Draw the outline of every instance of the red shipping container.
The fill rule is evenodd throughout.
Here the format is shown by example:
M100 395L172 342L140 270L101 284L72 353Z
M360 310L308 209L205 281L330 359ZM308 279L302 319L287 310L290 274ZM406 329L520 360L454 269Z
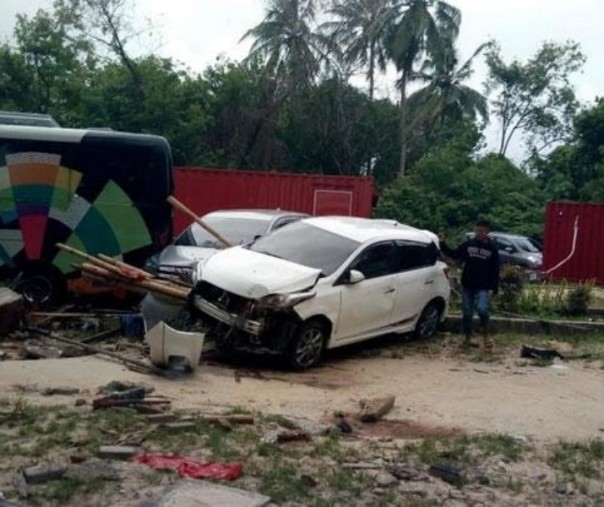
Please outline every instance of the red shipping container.
M232 170L190 167L176 167L174 176L175 180L175 197L201 216L212 211L228 209L278 209L308 213L312 215L337 215L371 217L375 192L372 178L343 176ZM179 212L175 212L174 229L178 234L191 223L190 219Z
M559 281L565 280L573 282L580 282L594 280L599 284L604 284L604 204L591 204L564 202L553 202L548 205L546 215L546 222L544 252L544 272L549 272L552 279Z

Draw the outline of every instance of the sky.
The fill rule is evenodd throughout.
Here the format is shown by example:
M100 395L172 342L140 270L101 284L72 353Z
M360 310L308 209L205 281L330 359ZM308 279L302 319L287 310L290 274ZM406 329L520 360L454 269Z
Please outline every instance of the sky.
M462 10L463 16L459 45L462 57L469 57L480 44L492 39L499 40L505 58L529 59L544 40L561 42L570 39L580 43L588 59L584 71L573 79L580 99L588 103L604 93L604 56L601 19L602 0L476 0L448 0ZM263 0L142 0L137 0L137 17L149 19L162 35L153 45L161 55L177 59L193 70L200 71L220 58L240 59L247 54L250 44L239 42L244 33L262 20L265 4ZM0 40L7 40L12 32L16 13L34 13L36 9L52 5L52 0L0 0ZM480 62L470 85L482 90L486 75L485 66ZM386 75L380 81L380 93L395 97L392 75ZM496 142L498 128L494 124L488 131L487 138L492 147ZM523 152L518 142L513 148L512 158L520 158Z

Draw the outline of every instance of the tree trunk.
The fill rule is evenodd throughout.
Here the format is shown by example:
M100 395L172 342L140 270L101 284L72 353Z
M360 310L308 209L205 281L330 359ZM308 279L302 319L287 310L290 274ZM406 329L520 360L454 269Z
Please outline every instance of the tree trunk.
M407 77L407 72L403 71L400 84L401 90L400 119L400 146L401 150L400 159L399 172L400 176L405 176L407 169L407 99L406 95Z
M369 95L372 102L374 98L375 88L375 43L372 43L370 47L369 76Z

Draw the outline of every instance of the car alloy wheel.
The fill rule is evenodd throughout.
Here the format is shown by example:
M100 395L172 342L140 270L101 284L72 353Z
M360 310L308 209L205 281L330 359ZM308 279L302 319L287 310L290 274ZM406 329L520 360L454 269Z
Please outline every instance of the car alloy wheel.
M431 303L423 311L417 325L415 334L417 339L424 340L429 339L436 335L439 326L441 315L441 311L435 303Z
M310 368L315 365L320 361L323 351L326 339L326 334L323 326L318 322L307 322L302 325L292 343L288 353L289 364L294 368L301 370Z

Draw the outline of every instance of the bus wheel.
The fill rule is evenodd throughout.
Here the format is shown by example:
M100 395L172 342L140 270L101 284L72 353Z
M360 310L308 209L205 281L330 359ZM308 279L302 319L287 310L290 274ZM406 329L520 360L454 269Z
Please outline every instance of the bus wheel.
M67 287L65 279L61 274L51 267L39 266L26 268L23 272L16 288L24 297L27 302L33 307L38 308L51 308L60 304L65 300L67 292Z

